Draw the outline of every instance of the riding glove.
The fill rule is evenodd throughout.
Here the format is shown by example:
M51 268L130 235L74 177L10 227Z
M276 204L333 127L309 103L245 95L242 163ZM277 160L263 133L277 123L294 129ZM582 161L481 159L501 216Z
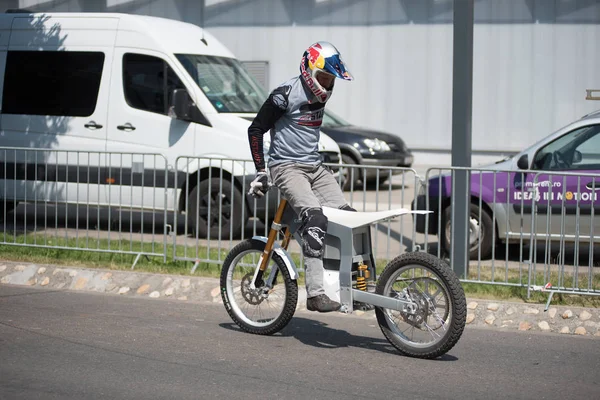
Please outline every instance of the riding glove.
M254 180L250 184L250 189L248 194L253 196L255 198L259 198L263 197L265 193L269 190L271 185L268 179L268 174L264 171L258 171Z

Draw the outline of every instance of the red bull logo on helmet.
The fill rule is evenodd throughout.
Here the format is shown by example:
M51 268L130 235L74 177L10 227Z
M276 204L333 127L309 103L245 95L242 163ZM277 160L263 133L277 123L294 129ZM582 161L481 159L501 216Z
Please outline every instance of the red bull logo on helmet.
M323 102L327 100L328 94L324 92L317 86L315 84L314 80L309 71L305 67L305 60L304 56L301 63L301 74L305 81L307 85L311 90L315 96L319 97Z
M310 47L307 51L307 57L310 69L316 69L314 68L320 69L324 67L325 61L324 57L321 53L322 47L318 42L316 45Z

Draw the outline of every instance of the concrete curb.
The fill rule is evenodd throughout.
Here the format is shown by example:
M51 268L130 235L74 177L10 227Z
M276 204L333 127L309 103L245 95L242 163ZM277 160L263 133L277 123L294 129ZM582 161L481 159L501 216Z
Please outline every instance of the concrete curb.
M201 277L147 273L134 271L108 270L12 262L0 262L0 284L21 285L59 290L88 291L135 297L146 297L156 299L175 299L181 301L222 303L218 279ZM468 309L467 324L494 329L553 332L558 333L600 337L600 309L580 307L552 307L544 313L544 305L507 302L500 302L491 300L467 299ZM362 318L374 318L374 312L356 311L352 314ZM305 290L300 290L298 309L305 309Z

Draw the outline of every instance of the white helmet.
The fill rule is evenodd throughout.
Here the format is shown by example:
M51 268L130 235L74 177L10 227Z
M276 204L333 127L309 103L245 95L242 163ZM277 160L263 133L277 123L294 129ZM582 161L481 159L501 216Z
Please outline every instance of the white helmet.
M346 80L354 80L352 76L342 60L341 55L337 49L330 42L320 41L310 46L304 53L301 62L300 69L303 80L320 102L325 103L331 95L333 87L327 89L322 86L316 78L319 73L324 73Z

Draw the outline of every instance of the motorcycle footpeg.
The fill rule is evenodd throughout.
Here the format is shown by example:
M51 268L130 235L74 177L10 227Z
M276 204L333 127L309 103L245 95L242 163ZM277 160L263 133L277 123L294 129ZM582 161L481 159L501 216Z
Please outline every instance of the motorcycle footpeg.
M350 313L348 306L344 304L343 303L338 311L341 313L348 314Z

